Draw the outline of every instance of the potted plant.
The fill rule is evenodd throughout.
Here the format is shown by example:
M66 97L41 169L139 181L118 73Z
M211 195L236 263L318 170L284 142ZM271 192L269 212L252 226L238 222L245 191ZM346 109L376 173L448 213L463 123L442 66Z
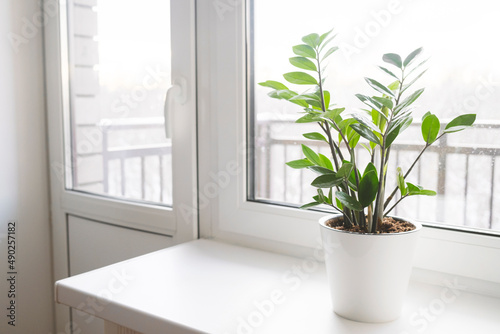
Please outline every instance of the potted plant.
M392 143L413 123L412 106L425 89L420 89L410 92L410 88L426 71L421 69L425 61L416 62L423 49L417 49L404 58L392 53L385 54L382 59L391 67L379 67L393 82L386 85L374 79L364 78L368 85L375 91L374 95L355 95L368 108L356 113L350 113L332 103L331 94L324 87L325 77L324 72L325 60L339 48L329 45L333 39L328 32L321 35L313 33L302 38L303 43L293 47L294 57L289 59L290 63L301 70L284 74L284 79L293 84L310 86L309 90L299 93L290 89L283 83L270 80L259 84L271 88L269 97L286 100L304 108L296 123L317 123L321 131L302 134L305 138L326 143L329 149L330 158L302 144L303 159L286 162L289 167L299 169L306 168L318 174L310 184L318 190L311 203L303 205L304 209L325 204L339 212L320 219L320 227L325 253L325 260L334 309L337 314L353 320L367 322L384 322L396 319L400 314L411 271L413 255L421 225L415 221L388 216L394 207L407 197L418 195L435 196L435 192L407 181L408 176L426 149L444 135L462 130L473 125L475 118L474 113L457 116L442 129L438 117L428 111L422 118L421 129L424 142L419 155L407 170L387 171ZM386 197L387 175L390 171L396 173L397 184ZM360 149L369 156L367 166L360 166L354 153Z

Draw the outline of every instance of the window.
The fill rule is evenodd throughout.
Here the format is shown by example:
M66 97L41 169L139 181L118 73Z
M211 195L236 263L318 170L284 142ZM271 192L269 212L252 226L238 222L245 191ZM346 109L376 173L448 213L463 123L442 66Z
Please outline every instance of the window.
M500 231L500 165L497 158L500 154L500 118L497 108L500 98L500 66L497 60L500 53L500 44L493 36L500 26L495 16L497 5L485 0L458 6L450 1L399 2L393 1L336 2L316 0L299 5L298 1L253 1L251 27L251 80L249 89L254 93L249 112L253 114L253 142L255 149L250 195L252 200L295 205L308 203L315 190L309 185L313 178L312 172L285 167L284 162L301 158L300 143L314 146L314 142L303 138L301 134L309 130L318 132L317 125L293 124L302 108L286 102L270 99L267 95L269 89L256 84L268 80L276 80L288 84L281 75L296 69L286 61L293 55L291 46L301 44L300 37L313 32L322 33L332 29L338 34L333 43L340 48L330 59L327 70L327 83L335 103L351 112L358 112L364 105L353 96L357 93L369 95L373 92L363 79L365 75L390 85L392 78L377 69L377 65L385 66L381 58L384 53L392 52L404 55L423 45L428 70L413 88L426 88L415 110L413 124L399 140L391 152L393 163L388 172L394 186L395 166L401 166L405 170L409 167L423 146L420 130L420 117L428 111L434 112L444 124L459 114L470 113L478 114L475 128L446 136L429 148L410 176L409 181L437 191L437 197L416 196L409 198L399 204L393 214L429 222ZM280 16L278 24L276 15L286 6L286 15ZM327 154L328 150L326 146L317 148ZM453 7L453 15L446 14ZM295 86L299 92L305 87Z
M423 114L428 108L438 114L443 121L459 113L474 112L478 114L480 126L449 138L448 148L435 147L446 152L445 178L438 179L441 154L437 151L428 153L426 164L433 166L430 173L415 171L413 175L422 185L442 191L437 202L408 202L399 215L418 213L418 218L439 223L427 224L423 232L415 266L425 269L500 283L500 275L486 268L494 268L494 259L500 257L500 238L491 236L495 231L463 229L459 226L447 227L443 223L464 225L464 221L451 221L448 215L467 210L467 225L478 206L483 214L474 224L479 228L498 228L498 164L494 161L498 153L494 139L498 134L498 116L494 108L498 99L496 84L495 40L489 37L465 47L462 40L474 35L472 27L484 31L484 22L496 25L486 5L462 10L470 16L464 20L453 2L457 22L444 23L434 18L448 18L448 2L366 2L362 5L315 0L307 2L273 0L221 1L214 2L197 2L198 41L197 62L198 73L199 201L201 235L302 256L319 247L317 219L326 213L312 210L298 210L295 206L309 200L307 175L292 174L283 163L301 153L296 147L304 130L293 124L297 110L286 104L269 99L256 83L267 80L280 80L282 74L289 71L286 58L293 56L291 46L299 44L301 37L311 32L325 32L334 27L338 31L337 44L345 49L330 59L330 85L338 104L356 110L362 106L354 98L354 93L369 93L363 77L385 78L377 69L383 53L390 52L408 53L418 47L425 46L429 69L419 84L428 88L419 103ZM399 160L403 164L414 148L413 139L420 141L418 129L408 129L407 142L402 142ZM439 26L453 24L459 37L453 37ZM408 23L405 33L410 37L398 41L399 26ZM430 30L421 27L422 16L426 18L425 24L434 24ZM476 52L484 43L491 53ZM458 65L462 71L460 75L449 75ZM450 195L459 197L462 204L453 204ZM465 56L477 61L461 65ZM458 175L446 174L452 164ZM465 22L473 22L466 28L456 25ZM473 183L483 185L463 191ZM429 212L421 210L423 204L432 208ZM430 35L433 39L433 45L425 42ZM492 28L483 33L491 37Z
M172 151L171 140L165 138L163 111L166 91L170 84L170 23L169 19L170 2L149 0L139 3L128 0L88 1L74 0L69 7L69 53L71 80L71 140L72 170L69 187L74 190L131 200L151 202L167 205L172 205Z

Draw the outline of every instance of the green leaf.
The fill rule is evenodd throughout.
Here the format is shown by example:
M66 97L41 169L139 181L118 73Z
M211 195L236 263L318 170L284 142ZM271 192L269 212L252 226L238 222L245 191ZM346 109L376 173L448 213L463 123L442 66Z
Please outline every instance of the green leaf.
M327 157L320 153L318 155L321 162L321 166L326 167L328 169L333 170L333 166L331 161Z
M290 72L283 75L286 80L291 83L296 84L302 84L300 85L307 84L313 84L317 85L318 84L316 79L310 75L306 73L302 72Z
M323 119L326 119L334 121L345 109L346 108L337 108L335 109L326 111L322 116Z
M341 191L337 191L335 194L336 198L346 207L352 210L358 211L362 211L363 207L357 200L346 193Z
M328 142L326 138L320 133L316 132L310 132L312 133L307 133L303 134L304 137L308 139L315 140L323 141Z
M431 196L435 196L438 194L435 191L431 190L421 190L418 195Z
M402 93L404 92L418 80L427 70L425 70L418 75L409 83L403 86L403 88L401 92Z
M300 44L302 45L297 45L292 48L294 53L299 56L316 59L316 53L314 49L308 45Z
M267 95L272 98L279 99L283 99L278 95L278 91L274 90L273 90L269 92L268 91Z
M413 103L414 103L417 98L423 93L424 89L425 88L423 88L416 91L406 98L398 105L396 106L394 110L394 114L396 114Z
M345 162L339 169L337 172L337 177L347 179L351 173L351 172L353 169L353 164L348 162Z
M302 37L302 41L313 48L317 47L318 46L320 42L320 38L318 34L317 33L313 33Z
M422 135L424 140L428 144L429 144L433 143L436 139L439 133L440 127L440 123L438 117L435 115L431 114L426 117L425 118L422 123L421 128Z
M303 143L302 146L302 150L307 159L316 165L321 165L320 162L318 155L311 149L305 145Z
M400 80L399 79L393 72L392 72L386 68L381 66L378 67L382 70L383 70L383 71L396 79Z
M309 113L305 115L296 120L295 123L304 123L319 122L323 121L320 114L316 114Z
M324 90L323 93L325 107L328 109L329 108L330 100L330 92L326 90Z
M365 81L373 88L379 92L386 95L394 97L394 93L388 88L377 81L373 79L369 78L365 78Z
M314 202L310 202L312 203L308 203L301 206L300 209L308 209L308 208L316 206L321 204L322 203Z
M396 54L392 53L387 53L389 54L384 54L382 59L386 62L395 66L399 68L402 68L402 61L400 56Z
M380 97L373 97L373 99L383 105L389 109L392 109L393 107L393 103L391 99Z
M334 174L325 174L315 178L311 184L311 185L318 188L331 188L336 186L342 183L343 179Z
M412 124L413 119L410 115L405 118L399 119L395 125L389 129L387 134L386 137L386 141L385 143L386 147L390 147L390 146L394 141L400 133L401 133Z
M371 129L373 132L380 133L380 129L370 120L361 115L353 115L353 118L363 125Z
M408 196L420 195L431 196L435 196L436 194L436 192L431 190L427 190L423 189L423 187L416 185L413 184L409 182L407 182L408 188Z
M315 172L316 173L321 175L332 174L336 174L333 170L326 167L318 166L309 166L308 169Z
M300 169L313 166L315 165L307 159L298 159L300 160L296 160L288 162L285 164L292 168L296 169Z
M404 65L405 67L411 63L415 57L419 55L422 51L423 49L424 48L420 47L409 54L405 59L403 63L403 67Z
M283 90L281 90L277 91L277 95L281 98L286 99L284 100L289 100L295 96L299 95L296 92L286 89Z
M377 175L376 170L371 170L364 174L360 181L359 186L358 196L359 198L359 202L363 207L367 207L369 205L374 201L378 191L378 179Z
M399 166L397 169L397 177L398 187L400 191L401 197L405 196L407 194L407 190L405 181L403 173L401 168Z
M316 201L321 203L325 203L325 197L323 192L321 188L318 188L317 191L318 195L318 199Z
M397 80L393 82L387 86L391 91L395 91L399 88L400 84L399 80Z
M357 144L359 142L360 136L358 133L352 130L351 130L349 134L347 136L348 143L349 147L354 148Z
M444 132L446 133L450 133L460 131L464 129L473 125L476 119L476 114L464 114L457 117L448 123L445 128Z
M422 122L426 117L431 115L431 112L429 111L425 113L422 117Z
M351 124L351 128L357 132L360 136L378 145L381 145L379 138L366 126L358 123L353 123L355 124Z
M307 70L316 71L317 71L317 67L316 66L312 61L305 57L292 57L290 58L289 59L290 63L296 67Z
M271 80L267 80L267 81L259 83L259 85L272 88L276 90L284 90L288 89L285 85L279 82Z
M336 47L338 46L335 46L331 48L327 51L326 52L323 56L323 59L325 59L340 48Z
M382 107L382 104L370 97L362 94L355 94L356 97L362 102L372 109L374 109L378 111L380 111Z
M331 30L321 35L319 39L319 44L323 43L323 42L328 35L334 30L332 28Z
M377 170L375 165L371 162L369 162L365 168L365 170L363 174L364 175L365 175L369 172L374 171L377 175Z

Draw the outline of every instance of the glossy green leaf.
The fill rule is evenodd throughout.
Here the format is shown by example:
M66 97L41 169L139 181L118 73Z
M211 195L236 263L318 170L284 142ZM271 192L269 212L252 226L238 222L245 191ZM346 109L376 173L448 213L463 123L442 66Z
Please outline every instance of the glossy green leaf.
M328 142L326 138L321 133L315 132L310 132L312 133L307 133L303 134L304 137L308 139L315 140L323 141Z
M403 88L401 92L402 93L404 92L416 82L427 70L425 70L418 75L409 83L403 86Z
M301 117L294 122L297 123L306 123L317 122L321 122L322 120L321 115L317 114L313 114L309 113Z
M473 125L476 119L476 114L465 114L457 117L447 124L444 131L446 133L450 133L460 131L464 129Z
M328 119L334 121L335 121L338 116L339 115L346 109L344 108L337 108L335 109L326 111L322 116L324 119Z
M378 145L381 145L379 138L366 126L358 123L353 123L355 124L351 124L351 128L355 130L360 136Z
M321 163L321 166L326 167L328 169L333 170L333 166L331 161L324 155L320 153L318 153L319 158Z
M333 30L332 28L331 30L323 34L319 37L319 44L322 44L323 42Z
M379 67L382 71L383 69L383 71L396 79L399 79L393 72L384 67L380 66Z
M308 208L316 206L321 204L322 203L314 202L310 202L312 203L308 203L303 205L298 208L303 209L308 209Z
M340 48L336 47L338 46L333 46L335 47L331 47L328 51L327 50L323 56L323 59L325 59Z
M339 168L339 169L337 172L337 177L342 178L348 178L348 177L351 173L354 167L352 163L346 162Z
M371 170L364 174L359 183L359 189L358 193L359 199L359 203L364 207L366 207L372 203L375 199L377 194L378 188L378 179L377 175L376 170Z
M363 171L363 175L365 175L369 172L374 171L377 175L377 170L375 165L371 162L369 162L365 168L364 173Z
M307 159L316 165L321 165L320 162L318 155L311 149L307 146L303 144L302 145L302 150Z
M408 66L414 59L416 57L422 52L423 48L421 47L420 47L409 54L405 59L403 63L403 66Z
M398 187L400 191L401 197L405 196L407 193L407 189L403 173L401 168L399 166L397 169L397 177Z
M344 181L343 180L343 179L334 174L325 174L315 178L311 184L311 185L318 188L330 188L335 187Z
M272 88L276 90L284 90L289 89L285 85L279 82L271 80L267 80L267 81L259 83L259 85Z
M292 48L295 55L316 59L316 53L314 49L311 46L302 44L301 45L297 45Z
M286 89L282 90L277 91L278 96L284 99L289 100L294 97L298 95L296 92Z
M400 84L399 80L397 80L393 82L387 86L391 91L395 91L399 88Z
M365 78L365 81L373 88L377 91L383 94L394 97L394 93L388 88L377 81L373 79L369 78Z
M317 71L317 67L316 66L312 61L305 57L292 57L290 58L289 59L290 63L296 67L307 70L316 71Z
M431 114L424 119L421 126L421 130L424 141L429 144L433 143L436 139L439 133L440 128L440 124L439 120L436 115Z
M333 170L326 167L318 166L309 166L308 169L315 172L316 173L321 175L332 174L336 174Z
M361 94L355 94L356 97L362 102L372 109L374 109L378 111L380 111L383 105L379 102L375 100L371 97Z
M296 84L302 85L309 84L318 84L316 79L310 75L306 73L302 72L290 72L283 75L286 80L291 83Z
M388 132L386 136L386 141L385 143L386 147L390 147L390 146L394 141L400 133L401 133L410 126L413 120L414 119L410 116L405 117L407 118L403 118L397 121L396 126L392 127Z
M380 129L370 120L362 115L356 114L357 115L353 115L353 118L366 127L372 130L373 132L380 133Z
M402 61L400 56L396 54L392 53L386 53L388 54L384 54L382 59L386 62L395 66L399 68L402 68Z
M323 93L325 107L328 109L330 104L330 92L326 90L324 90Z
M363 210L363 207L357 200L346 193L341 191L337 191L335 194L336 198L346 207L352 210L359 211Z
M325 198L324 194L321 188L319 188L317 189L318 199L315 198L317 202L323 203L327 202L325 200Z
M396 106L394 110L394 114L398 114L400 111L409 106L417 100L424 91L424 88L423 88L416 91L406 98L398 105Z
M373 99L386 107L391 110L393 109L393 103L391 99L380 97L373 97Z
M307 159L298 159L300 160L296 160L288 162L285 164L292 168L296 169L300 169L313 166L315 165Z
M314 48L318 46L320 42L320 37L317 33L313 33L302 37L302 41L311 47Z

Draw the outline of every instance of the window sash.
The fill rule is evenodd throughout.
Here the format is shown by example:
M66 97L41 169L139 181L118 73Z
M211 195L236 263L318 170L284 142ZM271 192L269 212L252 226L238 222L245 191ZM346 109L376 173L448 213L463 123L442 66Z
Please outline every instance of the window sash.
M304 211L294 208L247 200L248 187L247 178L249 172L247 159L252 158L251 151L247 149L247 102L251 95L247 95L247 53L248 49L246 25L248 3L235 2L223 12L214 5L200 1L197 8L198 16L198 102L199 123L207 126L199 127L199 202L201 235L269 250L304 256L317 249L320 243L317 221L324 213L313 211ZM500 258L500 237L425 225L415 261L415 267L449 274L500 283L500 272L494 270L496 259Z

